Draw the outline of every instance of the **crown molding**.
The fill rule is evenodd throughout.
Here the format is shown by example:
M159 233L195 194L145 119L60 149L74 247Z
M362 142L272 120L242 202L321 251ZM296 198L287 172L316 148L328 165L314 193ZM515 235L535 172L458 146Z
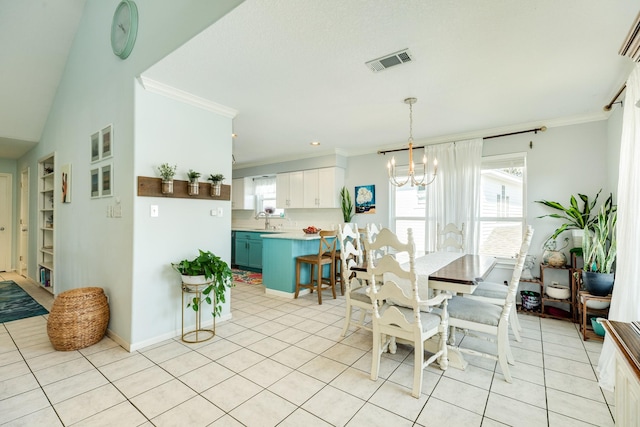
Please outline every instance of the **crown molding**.
M147 91L154 93L206 110L210 111L231 119L236 118L238 111L229 107L225 106L176 88L141 75L137 78L143 87Z

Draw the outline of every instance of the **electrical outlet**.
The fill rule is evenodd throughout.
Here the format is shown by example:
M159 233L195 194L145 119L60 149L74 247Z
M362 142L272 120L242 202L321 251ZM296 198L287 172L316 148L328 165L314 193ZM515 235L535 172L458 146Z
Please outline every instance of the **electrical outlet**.
M217 216L218 214L216 209L211 209L210 211L210 215L213 216Z
M217 213L219 217L222 217L223 215L223 209L222 207L218 207L217 209Z

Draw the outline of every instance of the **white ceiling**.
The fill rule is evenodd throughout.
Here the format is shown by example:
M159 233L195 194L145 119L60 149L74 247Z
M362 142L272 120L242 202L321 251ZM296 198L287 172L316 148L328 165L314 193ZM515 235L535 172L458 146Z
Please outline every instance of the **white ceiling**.
M236 167L337 152L349 155L404 146L409 132L408 107L402 102L405 97L418 97L414 110L414 139L432 142L518 130L539 125L551 126L606 118L603 108L623 84L634 64L617 53L640 9L640 0L541 0L519 1L497 0L474 2L466 0L247 0L229 14L144 73L146 77L239 111L234 121ZM22 76L33 65L16 61L10 79L10 98L3 97L0 119L0 137L38 141L47 114L34 114L35 105L22 99L27 94L41 100L42 109L49 107L58 81L51 82L33 93L32 76ZM374 74L365 66L365 62L405 48L410 48L415 61ZM77 23L70 32L64 22L46 30L29 29L41 34L38 49L54 49L42 40L61 33L60 25L73 36ZM0 0L0 34L5 36L5 9L19 9L24 2ZM82 0L64 0L66 4L82 9ZM58 64L46 79L59 79ZM316 149L308 144L315 140L322 142ZM27 0L38 5L52 2ZM14 118L7 122L4 109ZM5 156L0 140L0 158ZM18 107L12 112L6 103ZM12 54L18 59L21 49Z

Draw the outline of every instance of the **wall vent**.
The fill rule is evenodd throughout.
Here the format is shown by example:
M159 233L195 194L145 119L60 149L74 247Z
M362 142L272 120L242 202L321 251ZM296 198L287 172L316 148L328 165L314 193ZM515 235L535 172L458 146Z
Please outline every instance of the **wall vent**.
M365 65L374 72L379 72L388 68L398 65L410 62L413 60L412 54L410 53L409 49L406 49L366 62Z

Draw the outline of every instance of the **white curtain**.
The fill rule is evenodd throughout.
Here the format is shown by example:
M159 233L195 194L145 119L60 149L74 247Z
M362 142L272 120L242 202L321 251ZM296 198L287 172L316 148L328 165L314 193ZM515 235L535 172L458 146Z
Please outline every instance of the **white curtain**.
M616 265L616 276L608 319L617 321L628 322L640 319L640 287L638 283L640 276L640 264L637 257L640 252L640 222L636 219L640 210L640 151L640 108L635 105L640 99L640 63L632 72L627 82L624 106L619 168L619 176L617 197L618 211L617 234L618 253ZM611 338L607 336L599 360L598 369L600 376L599 384L602 388L613 391L615 384L615 361L614 356L615 348Z
M437 230L437 223L442 227L448 223L455 223L458 227L465 223L465 253L478 253L478 224L477 219L480 209L480 185L483 139L477 139L427 146L426 153L429 159L438 158L438 175L436 179L427 189L427 216L434 219L427 222L427 251L436 250Z

